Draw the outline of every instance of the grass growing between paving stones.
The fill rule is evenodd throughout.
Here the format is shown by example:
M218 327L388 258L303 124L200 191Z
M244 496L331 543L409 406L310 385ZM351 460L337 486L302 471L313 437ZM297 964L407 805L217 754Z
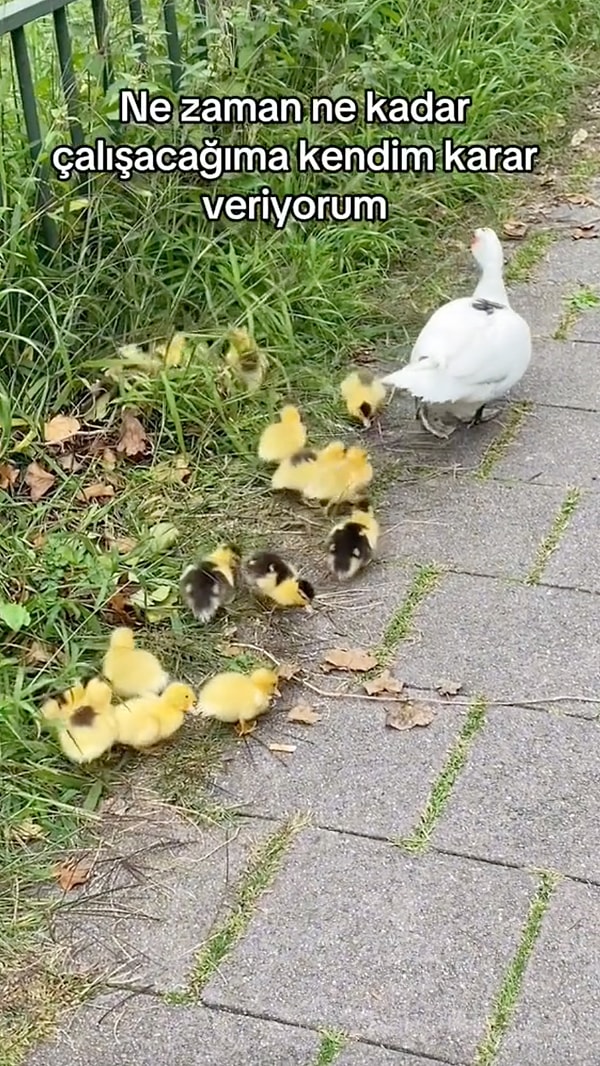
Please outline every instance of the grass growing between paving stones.
M485 480L491 476L496 465L506 454L510 445L516 437L526 417L534 407L530 401L520 401L512 406L507 420L501 432L485 451L475 475L478 479Z
M286 823L258 848L241 877L235 890L230 912L217 931L209 940L197 958L189 984L189 991L178 998L178 1002L194 1000L199 996L205 986L246 930L262 895L271 885L285 856L289 850L297 834L308 824L306 818L295 818Z
M556 233L549 231L534 234L520 244L505 269L505 279L507 283L525 283L531 279L536 267L543 259L550 246L558 238Z
M411 631L415 614L418 608L427 596L438 584L443 572L442 568L432 565L423 565L418 568L403 603L386 627L379 646L375 653L379 664L375 672L381 667L389 664L399 644L408 637Z
M328 1066L336 1060L347 1043L346 1037L341 1032L327 1031L322 1034L320 1046L315 1060L313 1066Z
M473 703L468 711L466 720L457 739L452 747L442 770L432 788L424 810L415 831L408 837L398 842L401 847L412 853L422 852L427 846L437 823L445 807L455 783L465 765L475 738L481 730L485 722L486 702L483 697L479 697Z
M541 876L537 891L532 901L520 944L505 977L488 1023L487 1033L477 1052L475 1066L492 1066L517 1004L527 965L540 932L543 918L548 908L558 880L555 875L545 873Z
M552 337L557 340L565 340L577 321L580 314L587 310L594 309L600 306L600 296L594 289L583 287L566 298L564 312Z
M526 579L526 584L535 585L539 583L550 557L557 547L580 501L581 493L580 489L574 488L568 492L556 516L549 532L542 542L537 552L534 564Z

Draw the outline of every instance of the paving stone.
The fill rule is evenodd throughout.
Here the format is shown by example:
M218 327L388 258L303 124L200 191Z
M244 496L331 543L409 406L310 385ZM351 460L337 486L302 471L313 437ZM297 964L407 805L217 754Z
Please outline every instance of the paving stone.
M184 987L196 954L227 905L234 881L244 867L252 848L275 828L255 820L237 829L217 827L202 830L188 825L173 812L165 812L162 821L157 820L155 809L138 811L135 818L125 818L100 851L91 881L82 889L71 893L54 918L54 937L68 949L69 967L74 973L97 971L111 981L165 991Z
M591 342L596 345L600 344L600 310L596 309L589 309L579 315L573 326L569 331L569 336L575 340L585 342ZM597 397L600 390L598 386L598 379L596 376L594 394Z
M241 744L232 762L218 780L218 787L225 790L229 802L240 804L245 812L281 818L296 812L310 812L317 825L388 838L406 836L413 830L433 784L442 769L449 749L464 721L459 711L444 707L430 726L404 733L384 727L385 707L372 701L324 699L301 687L286 694L286 707L306 702L324 717L312 727L288 722L285 709L260 722L260 745L254 743L250 752ZM265 747L271 743L296 745L294 753L277 757ZM317 679L324 689L336 690L341 682L334 675Z
M65 1018L60 1031L52 1041L42 1045L29 1056L26 1066L108 1066L200 1066L301 1066L307 1066L318 1052L319 1035L299 1028L236 1014L209 1010L200 1006L169 1006L154 997L139 995L132 999L114 996L100 998L73 1014L70 1026Z
M216 1006L244 1007L249 1012L268 1009L282 1022L293 1020L313 1028L337 1028L357 1038L456 1063L470 1061L484 1032L488 1014L519 941L533 890L533 878L519 871L433 854L415 858L385 844L352 836L309 830L298 840L243 939L204 989L204 1002Z
M558 241L551 245L536 273L536 281L540 283L556 282L567 283L572 291L581 286L592 286L600 283L600 256L597 240L578 240L569 239ZM598 209L596 208L596 219L598 216Z
M598 959L600 955L600 890L595 887L566 883L560 885L544 919L541 932L532 957L528 964L517 1008L510 1027L504 1039L494 1066L584 1066L597 1066L600 1046L600 1020L598 978Z
M409 1055L363 1043L355 1043L346 1047L339 1057L335 1058L335 1066L439 1066L443 1066L443 1060L424 1058L420 1056Z
M388 531L382 544L386 554L402 560L405 556L424 562L430 560L463 570L478 573L525 577L531 569L539 543L547 534L564 497L563 489L543 486L507 485L496 481L476 482L444 477L410 486L392 488L382 511L383 528Z
M486 723L477 738L466 767L455 786L433 837L433 843L441 847L500 862L552 869L581 878L600 878L600 824L598 817L597 783L600 760L600 731L596 723L523 708L488 709Z
M537 281L517 285L509 289L509 297L512 308L523 316L530 326L534 343L534 352L537 346L536 339L549 338L553 336L560 322L564 309L564 301L574 287L565 281L558 282L550 280Z
M399 644L394 669L396 674L413 687L431 688L439 677L449 677L462 682L465 693L482 693L490 699L505 700L521 705L532 699L540 700L559 695L598 697L598 607L594 597L586 593L551 587L505 584L497 579L448 574L420 606L414 618L414 628L420 638L416 642ZM584 716L597 714L598 706L565 700L555 706L566 712Z
M600 355L597 345L580 342L544 340L536 343L530 367L516 390L519 396L539 403L591 410L600 410L600 387L598 383L598 363Z
M497 462L493 469L493 477L530 481L534 480L540 484L555 484L567 487L578 486L600 489L600 414L593 411L580 411L546 407L535 409L527 415L505 456Z
M414 414L406 415L406 397L396 395L381 420L379 438L389 463L395 461L398 465L394 479L396 487L422 480L426 482L430 475L450 473L456 476L462 473L471 473L477 470L489 447L501 433L510 415L510 402L504 403L501 413L493 420L474 427L459 427L448 440L440 440L427 433L415 419ZM401 408L396 412L396 404Z
M600 594L600 496L594 493L581 500L575 512L572 516L556 550L551 556L545 568L542 579L544 583L554 584L588 590Z

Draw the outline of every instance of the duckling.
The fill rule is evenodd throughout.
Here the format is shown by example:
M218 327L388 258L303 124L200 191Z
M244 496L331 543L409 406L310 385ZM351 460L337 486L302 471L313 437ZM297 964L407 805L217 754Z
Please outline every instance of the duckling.
M268 368L268 361L266 355L260 350L247 330L243 328L231 329L228 336L230 343L225 356L226 365L249 391L253 392L260 388Z
M268 552L257 552L247 560L245 566L245 575L247 584L262 596L281 608L301 607L307 609L316 595L314 588L308 580L300 578L295 568L276 553Z
M379 539L380 527L374 515L372 505L364 499L358 503L349 516L335 526L331 531L327 540L328 552L328 567L338 580L343 581L353 577L371 561Z
M385 386L368 369L360 369L349 374L341 384L341 395L345 402L349 415L361 422L368 429L371 425L374 417L384 404L387 394Z
M303 489L302 494L307 501L314 500L324 504L331 505L354 500L366 489L373 477L373 469L365 450L355 446L344 449L343 455L338 458L339 452L334 452L331 444L327 457L322 452L314 467L312 475Z
M223 672L208 680L200 690L198 704L200 715L205 718L215 719L225 723L238 723L237 729L238 735L242 736L252 732L256 726L256 718L267 710L274 695L279 695L277 673L268 669L260 668L247 675L233 671Z
M236 575L241 559L238 547L230 544L222 544L198 563L189 565L183 572L180 583L180 589L182 598L198 622L206 623L213 619L219 610L234 597Z
M117 742L138 749L147 748L169 737L179 729L183 723L186 713L196 705L196 694L189 686L178 682L173 682L167 686L161 695L149 694L131 699L118 705L114 708L117 730Z
M114 630L109 641L109 647L103 661L103 675L111 684L116 694L124 698L138 696L148 693L158 694L164 690L169 679L160 662L153 654L145 650L135 648L135 640L133 631L125 626Z
M310 477L312 469L318 454L314 449L304 448L298 451L288 458L282 461L272 475L271 486L276 491L285 490L300 493Z
M280 463L289 458L302 449L306 441L307 431L302 421L300 411L294 405L287 405L282 408L279 421L267 426L261 435L258 447L258 457L266 463Z
M112 692L110 685L98 678L94 678L84 687L79 683L62 696L62 700L49 699L41 708L42 715L47 721L58 721L58 741L65 756L73 762L79 764L91 762L109 750L117 740L117 725L114 710L111 704Z

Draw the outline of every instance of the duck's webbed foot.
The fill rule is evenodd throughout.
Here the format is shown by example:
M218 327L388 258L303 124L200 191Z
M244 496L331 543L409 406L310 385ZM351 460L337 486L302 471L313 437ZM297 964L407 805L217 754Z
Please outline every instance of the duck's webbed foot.
M447 439L454 433L458 426L458 422L449 423L433 415L427 405L421 403L417 410L417 416L426 431L440 439Z
M479 407L469 425L473 426L478 425L489 421L495 418L500 414L501 410L500 406L490 407L484 404Z

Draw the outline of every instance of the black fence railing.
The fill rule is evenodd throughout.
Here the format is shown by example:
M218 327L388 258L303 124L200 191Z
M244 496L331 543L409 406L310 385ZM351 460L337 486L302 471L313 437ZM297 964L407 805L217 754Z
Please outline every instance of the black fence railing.
M27 37L27 26L46 16L52 15L56 52L71 141L76 148L84 141L77 81L74 68L72 42L67 8L74 0L9 0L0 4L0 36L10 35L25 130L33 165L37 191L37 207L41 214L42 238L46 246L54 250L59 242L58 228L50 212L52 197L50 168L42 156L43 140ZM91 0L95 45L102 62L101 76L104 92L108 91L113 79L113 62L111 56L110 23L105 0ZM161 0L171 85L175 93L179 90L182 74L182 52L175 0ZM140 64L144 65L149 57L141 0L128 0L132 37ZM205 0L192 0L200 37L207 31ZM7 202L0 188L0 203Z

